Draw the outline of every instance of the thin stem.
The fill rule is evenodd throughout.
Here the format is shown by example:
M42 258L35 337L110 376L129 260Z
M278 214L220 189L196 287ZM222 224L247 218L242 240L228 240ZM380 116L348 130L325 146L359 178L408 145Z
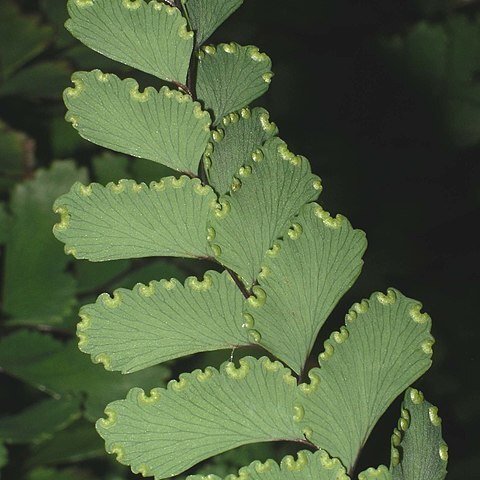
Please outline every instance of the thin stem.
M247 299L250 297L250 294L245 286L236 273L232 270L227 267L226 268L227 272L228 272L241 292L243 296Z

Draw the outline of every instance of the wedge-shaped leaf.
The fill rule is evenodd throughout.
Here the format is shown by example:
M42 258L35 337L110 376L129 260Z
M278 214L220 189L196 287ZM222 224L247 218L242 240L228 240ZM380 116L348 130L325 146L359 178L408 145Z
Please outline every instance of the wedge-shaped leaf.
M51 235L51 226L55 219L51 206L56 197L68 191L72 182L77 180L86 181L86 170L76 168L72 161L55 162L49 170L38 170L33 179L17 185L13 193L10 208L12 212L11 225L6 245L5 270L3 288L4 312L10 316L10 323L53 325L61 323L63 318L71 312L75 301L75 283L73 277L65 272L68 261L60 245Z
M219 262L238 273L249 286L257 277L265 254L275 240L286 232L293 218L304 204L317 198L322 185L318 177L312 174L307 159L295 155L288 151L285 143L277 137L266 142L264 146L253 153L254 161L240 169L235 190L232 194L221 197L218 204L213 207L208 234L213 254Z
M375 293L370 299L354 305L346 317L346 326L333 333L325 343L325 350L319 357L321 368L314 368L308 373L312 383L300 387L300 397L305 410L304 425L312 430L306 435L313 443L341 460L347 470L351 468L373 427L389 405L402 391L428 369L431 363L433 339L430 334L430 316L420 312L421 304L404 296L394 289L389 289L387 294Z
M257 148L263 145L265 141L278 133L278 129L274 123L269 122L269 114L265 109L256 107L252 110L244 107L239 113L231 113L223 118L221 128L212 132L212 140L203 156L210 185L220 194L225 194L233 187L234 189L237 181L233 177L246 162L250 162L252 154Z
M9 374L35 387L56 397L84 394L86 398L84 415L91 420L98 418L107 403L126 394L131 387L138 385L148 389L163 383L168 371L163 367L153 367L147 370L127 376L118 373L106 372L101 366L93 364L90 359L79 351L75 342L71 341L65 344L49 336L23 330L6 337L0 342L0 367Z
M406 391L401 410L401 417L398 423L398 429L394 430L392 437L392 449L391 468L393 480L443 480L447 473L448 449L446 444L442 438L441 419L438 415L438 408L425 401L422 393L415 389L411 388Z
M246 304L246 324L262 335L259 343L299 374L302 370L320 329L339 300L352 285L359 274L363 263L362 256L366 247L366 240L363 232L353 229L347 219L339 215L334 220L318 204L309 204L303 207L283 241L277 241L265 257L259 277L259 286L254 288L257 298L253 296Z
M243 0L182 0L187 12L190 25L195 32L196 45L201 45L230 15L242 5Z
M144 183L138 184L132 180L121 180L118 184L110 183L105 187L95 183L85 186L77 182L69 193L58 198L54 205L54 210L61 215L61 221L54 226L54 235L65 244L65 251L80 259L85 258L92 261L98 261L157 256L202 257L207 256L206 224L211 203L215 201L216 196L210 187L201 185L200 180L183 176L178 179L170 177L151 183L149 188Z
M362 472L358 475L358 480L391 480L392 476L390 471L385 465L381 465L377 468L370 467L366 470Z
M205 108L212 111L215 119L215 123L219 123L225 115L244 107L267 91L272 77L271 62L268 56L264 53L260 53L257 47L251 46L241 46L235 43L217 45L216 47L208 46L203 48L199 55L196 90L198 97L203 103Z
M155 389L147 396L142 389L132 389L125 400L116 401L107 406L105 412L109 418L97 421L97 429L106 442L107 452L116 453L120 462L131 466L132 470L147 476L153 475L159 480L182 472L201 461L212 456L245 444L284 439L305 441L300 426L302 410L295 404L296 381L291 372L278 362L271 362L266 356L258 360L251 357L240 359L240 367L236 368L232 361L222 364L219 372L213 368L180 375L180 380L170 382L167 389Z
M341 464L338 459L332 459L324 450L318 450L313 453L309 451L304 450L297 452L297 459L290 455L283 458L280 465L270 459L263 463L257 460L253 462L247 467L242 467L238 473L238 478L247 478L251 480L349 480L344 468ZM203 480L205 477L201 475L193 475L188 477L191 480ZM215 475L208 476L212 480L219 480L222 478ZM232 477L228 476L225 480Z
M73 35L90 48L108 57L166 80L185 83L188 68L193 45L193 32L187 31L186 22L178 9L171 7L160 1L153 0L148 3L142 0L69 0L67 5L70 17L65 26Z
M39 467L34 470L30 471L24 480L96 480L99 478L97 476L93 476L91 472L77 468L56 469L52 468Z
M93 360L102 362L107 369L128 373L175 358L202 351L232 348L237 345L249 343L247 331L242 326L243 322L242 315L243 296L227 272L220 273L209 270L201 282L195 277L189 277L183 286L176 279L150 282L148 286L137 284L133 290L119 289L114 292L113 298L106 294L102 294L95 303L82 307L80 314L82 319L77 328L77 333L80 339L79 346L82 351L91 355Z
M52 436L56 432L64 429L81 415L80 408L80 403L78 398L70 399L48 399L40 402L15 415L10 416L0 417L0 436L5 442L15 444L38 442L45 440Z
M147 87L143 92L139 92L137 82L130 78L123 80L112 74L105 74L98 70L88 72L77 72L71 77L75 86L64 90L64 100L68 110L66 119L72 123L82 137L93 143L120 152L158 162L177 170L196 174L199 162L207 144L210 133L210 118L207 112L202 111L198 103L192 101L190 96L162 87L159 92L152 87Z

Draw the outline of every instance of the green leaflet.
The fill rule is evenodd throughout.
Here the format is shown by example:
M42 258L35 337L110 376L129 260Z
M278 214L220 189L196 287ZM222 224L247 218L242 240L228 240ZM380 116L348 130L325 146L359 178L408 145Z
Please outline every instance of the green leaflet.
M392 449L391 468L393 480L443 480L447 473L448 447L442 438L441 419L438 415L438 408L425 401L422 393L417 390L411 388L406 391L401 410L401 416L397 427L392 436Z
M131 466L133 472L160 479L179 474L202 460L244 444L284 439L303 440L303 433L300 427L301 412L295 405L296 381L288 369L278 362L271 362L266 356L258 360L251 357L241 358L239 369L231 362L225 362L218 371L213 368L180 375L180 381L170 381L167 389L154 389L148 396L139 388L132 389L125 400L119 400L108 405L106 409L107 419L100 419L97 423L97 429L106 442L106 451L117 454L117 461Z
M421 304L404 296L396 290L390 288L387 294L375 293L370 298L354 305L346 317L346 326L333 333L325 343L325 350L319 357L321 367L312 369L309 374L312 383L300 385L302 404L305 410L304 427L311 429L307 436L314 444L328 451L330 455L339 458L349 471L375 424L393 400L409 385L428 369L431 364L433 339L430 334L430 317L425 313L420 313Z
M363 232L353 229L347 219L341 216L333 219L318 204L309 204L303 207L283 241L277 241L265 257L259 277L259 286L254 288L258 299L253 297L245 304L249 327L261 333L260 344L300 374L320 329L339 300L352 285L360 273L363 262L361 258L366 247L366 240Z
M85 258L92 261L98 261L157 256L207 257L207 245L206 222L211 204L215 202L216 196L210 187L201 185L200 180L183 176L178 179L170 177L151 183L149 188L144 183L138 184L132 180L121 180L118 184L110 183L105 187L95 183L85 186L77 182L69 193L58 198L54 205L54 210L61 215L61 221L54 226L54 235L65 244L65 251L80 259Z
M209 237L212 253L221 264L237 272L247 285L252 285L260 270L264 256L275 240L286 232L293 218L304 204L317 198L321 187L320 179L311 173L310 165L304 157L296 156L289 152L285 143L277 137L267 141L264 146L254 152L251 164L244 167L239 171L239 181L235 192L220 198L219 204L213 207L210 216Z
M0 191L10 189L14 184L16 179L18 181L22 176L24 168L28 165L24 165L26 158L25 154L28 150L28 146L32 145L31 140L25 133L14 130L7 125L0 119Z
M21 330L2 339L0 343L0 367L9 374L57 398L74 394L78 396L82 393L86 395L84 416L90 420L98 418L106 404L113 399L121 397L132 387L138 385L148 388L162 384L168 373L164 367L155 367L127 376L116 373L107 372L99 366L92 364L89 358L81 353L73 340L65 344L47 335Z
M1 438L0 441L0 469L8 463L8 452L4 444L3 444Z
M34 442L39 443L51 437L58 431L62 430L75 420L79 418L81 414L80 409L80 403L78 398L67 399L48 399L37 403L16 415L0 417L0 436L6 443L17 444Z
M190 26L195 32L196 45L201 45L230 15L242 5L243 0L181 0L187 13Z
M152 0L148 4L142 0L69 0L67 5L70 17L65 26L73 35L90 48L108 57L168 81L185 82L193 45L193 33L186 30L186 22L178 9L169 6L160 1Z
M390 471L385 465L381 465L377 468L370 467L366 470L362 472L358 475L358 480L391 480L392 476Z
M196 90L199 99L207 110L212 110L216 125L229 113L241 109L267 91L272 77L271 62L267 55L259 52L258 48L253 46L241 46L235 43L229 43L216 46L206 46L199 53Z
M257 107L253 109L245 108L238 112L229 114L223 118L221 127L212 132L212 138L204 155L204 162L209 182L218 194L224 194L235 188L238 181L234 176L243 165L250 162L252 154L257 147L261 147L265 141L277 135L278 130L275 124L269 121L269 114L265 109Z
M68 109L66 118L78 131L81 136L91 142L116 151L158 162L177 170L195 175L210 134L210 115L201 109L199 103L192 101L189 96L163 86L159 92L150 86L140 93L137 81L130 78L123 80L112 74L105 74L98 70L88 72L77 72L72 75L72 81L75 86L66 89L64 93L64 101Z
M107 369L129 373L175 358L202 351L232 348L238 345L249 343L247 331L242 326L242 311L243 297L227 272L221 273L210 271L205 274L203 281L199 281L196 277L189 277L183 286L176 279L150 282L149 287L138 283L133 290L120 289L115 291L112 299L108 294L101 294L96 303L82 307L80 314L82 319L77 328L77 333L80 339L79 348L86 353L90 354L95 362L102 362Z
M65 270L68 260L65 256L60 245L51 235L51 226L56 216L51 212L51 206L55 198L67 191L72 182L77 180L86 181L86 173L84 169L77 169L72 161L54 162L49 170L38 170L33 179L17 185L13 193L10 206L12 212L10 229L7 237L4 273L3 296L4 300L3 311L10 316L9 322L17 324L50 325L60 324L65 316L71 312L75 301L75 281Z
M252 462L249 466L241 468L238 473L238 478L244 478L252 480L349 480L344 468L341 464L338 459L332 459L324 450L318 450L313 453L305 450L297 452L297 459L290 455L284 457L279 465L274 461L270 459L263 463L256 461ZM188 477L191 480L205 480L205 477L200 475L193 475ZM217 476L209 476L209 480L222 480ZM225 480L231 479L231 476L227 476Z

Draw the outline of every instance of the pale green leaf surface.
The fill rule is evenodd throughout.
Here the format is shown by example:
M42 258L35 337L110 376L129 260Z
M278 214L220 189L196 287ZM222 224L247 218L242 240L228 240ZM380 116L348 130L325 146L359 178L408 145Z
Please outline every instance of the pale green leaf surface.
M0 5L0 78L6 78L19 68L44 50L47 46L53 35L53 30L48 26L40 24L40 19L35 16L22 14L19 9L17 2L6 0L1 0Z
M381 465L377 468L371 467L365 470L358 475L358 480L392 480L392 476L390 471L385 465Z
M438 409L424 399L422 393L411 388L406 391L401 410L401 417L392 437L392 451L391 468L393 480L443 480L447 473L448 449L442 437L441 419L438 415Z
M68 109L66 119L72 123L82 137L98 145L126 154L158 162L177 170L196 174L201 157L207 144L210 133L210 115L202 110L197 102L192 101L190 96L163 87L158 91L152 87L147 87L143 92L139 92L136 80L129 78L122 80L114 74L105 74L98 70L88 72L76 72L71 78L75 86L64 90L64 101Z
M235 43L221 44L215 47L211 46L204 47L199 56L196 90L199 100L203 102L204 108L213 111L216 125L228 114L244 107L267 91L272 77L270 58L265 53L260 53L257 47L251 46L241 46Z
M259 286L255 292L261 292L261 302L252 297L253 302L246 302L246 311L250 317L248 322L253 330L259 332L261 336L259 343L299 374L302 370L319 331L338 301L351 286L359 275L363 263L362 256L366 247L366 240L363 232L353 229L345 217L337 216L334 220L318 204L308 204L303 207L283 241L278 241L265 257L259 277Z
M188 15L188 19L191 27L195 32L196 45L200 45L236 10L242 5L243 0L182 0L186 9Z
M308 373L312 383L299 387L301 402L305 410L304 425L312 430L307 436L313 443L341 460L347 469L351 468L375 424L393 400L408 386L427 370L431 364L433 338L430 334L431 319L428 315L420 312L421 304L404 296L394 289L389 289L388 294L374 293L370 299L354 305L346 317L346 327L342 327L340 332L334 332L325 343L325 351L319 356L320 368L314 368Z
M11 317L9 321L16 324L58 324L62 322L63 317L71 311L75 301L75 283L73 277L64 271L68 262L61 246L51 235L51 226L55 220L55 216L51 210L51 206L56 197L66 192L75 180L86 181L86 173L84 169L77 169L72 161L54 162L49 170L38 170L33 179L17 185L13 193L10 206L12 213L11 227L6 245L3 293L5 313Z
M205 459L244 444L284 439L303 440L303 434L299 422L299 413L295 407L296 381L291 372L278 362L272 362L265 357L258 360L251 357L242 358L238 369L232 362L225 362L218 371L210 367L204 372L197 370L189 374L182 374L179 381L170 382L167 389L156 389L146 396L142 389L132 389L126 399L111 403L106 409L107 419L100 419L97 423L97 429L106 442L107 452L116 453L119 461L130 466L134 472L140 472L146 476L153 475L158 479L178 474Z
M84 416L91 420L98 418L108 402L124 396L128 390L134 386L149 388L163 384L168 372L165 367L155 367L127 376L118 373L106 372L101 366L93 364L90 359L79 351L74 340L64 344L47 335L34 332L20 331L2 339L0 343L0 367L9 374L55 397L82 393L86 395Z
M45 440L51 437L57 432L64 429L81 415L80 408L80 403L78 398L68 398L64 399L47 399L35 404L32 406L15 415L0 417L0 437L7 443L15 444L30 443L32 442L37 443Z
M69 0L67 5L70 17L65 26L75 37L92 49L108 57L166 80L185 83L188 68L193 45L193 33L186 30L186 22L179 10L159 1L153 0L148 3L142 0Z
M86 305L80 311L81 321L77 328L77 334L80 339L79 347L82 351L91 355L94 361L103 363L106 369L130 373L168 360L203 351L232 348L237 345L249 344L247 332L242 326L243 321L242 314L243 296L227 272L221 273L210 271L205 274L203 281L199 281L196 277L188 277L184 286L174 279L150 282L148 286L137 284L133 290L119 289L114 292L113 298L103 293L94 304Z
M303 450L298 452L296 460L292 455L285 456L279 464L270 459L263 463L257 460L251 463L249 466L241 468L238 473L238 478L247 478L251 480L349 480L344 468L341 464L338 459L332 459L324 450L318 450L313 453L309 451ZM201 475L190 475L186 480L204 480L207 478ZM209 480L221 480L221 477L216 476L208 476ZM225 480L232 477L228 476Z
M210 187L201 185L200 180L183 176L179 179L168 177L150 185L138 184L132 180L122 180L118 184L110 183L105 187L95 183L85 186L77 182L68 193L57 199L54 205L54 210L61 215L61 221L54 226L54 235L65 244L65 251L80 259L85 258L92 261L99 261L157 256L200 257L208 256L207 251L206 224L211 203L215 201L215 194Z
M256 161L252 161L238 175L240 183L233 193L220 198L217 208L213 207L210 218L209 239L213 254L220 263L238 273L247 285L251 285L259 273L264 256L275 240L285 234L292 221L292 217L297 214L302 206L318 197L321 186L319 178L311 173L309 162L306 158L293 155L278 137L267 141L263 147L254 153Z
M274 123L269 122L269 114L265 109L257 107L253 109L243 108L239 113L231 113L223 118L221 128L212 133L212 139L204 155L204 159L209 183L218 194L227 194L235 183L234 176L244 164L251 162L251 157L256 148L262 146L264 142L278 133L278 129Z
M66 429L57 433L52 439L33 446L27 462L29 466L40 465L46 465L72 463L105 456L105 451L103 441L98 435L93 425L85 420L79 420Z

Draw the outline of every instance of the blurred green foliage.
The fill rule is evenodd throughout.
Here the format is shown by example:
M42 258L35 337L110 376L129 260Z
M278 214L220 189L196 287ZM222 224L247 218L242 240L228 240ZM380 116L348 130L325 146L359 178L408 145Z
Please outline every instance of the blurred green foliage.
M480 390L472 375L479 363L475 314L478 279L478 243L473 229L479 212L480 94L480 3L474 0L388 0L384 1L322 0L308 5L278 0L249 1L211 38L212 44L234 38L241 44L258 44L273 60L274 82L262 102L294 151L307 156L326 187L322 202L332 211L346 213L354 225L366 231L370 244L362 277L335 310L330 326L335 329L342 321L341 315L353 300L394 284L407 293L424 300L425 310L432 314L437 341L434 368L420 386L442 411L445 438L450 447L449 479L473 477L477 454L474 436L480 426ZM50 204L76 180L92 179L104 183L126 177L147 181L166 175L161 166L148 162L137 162L100 150L80 138L63 117L61 94L74 70L97 68L126 77L128 70L80 45L63 28L66 12L64 0L2 0L0 7L0 263L2 269L0 343L0 464L2 479L55 480L99 479L109 480L135 477L107 456L92 424L106 402L124 395L130 385L159 385L176 372L201 366L206 359L194 358L143 373L143 379L106 373L77 350L73 341L78 305L94 299L98 293L156 278L175 276L179 279L197 270L196 263L167 264L161 261L121 261L102 264L71 263L50 231L56 218ZM256 458L279 457L289 451L286 444L273 451L266 448L221 455L203 471L224 475ZM391 415L375 431L363 455L359 471L370 463L371 453L388 458L390 427L396 419L398 405L394 405ZM222 362L228 353L209 354L209 363ZM143 75L144 84L152 84L151 77Z

